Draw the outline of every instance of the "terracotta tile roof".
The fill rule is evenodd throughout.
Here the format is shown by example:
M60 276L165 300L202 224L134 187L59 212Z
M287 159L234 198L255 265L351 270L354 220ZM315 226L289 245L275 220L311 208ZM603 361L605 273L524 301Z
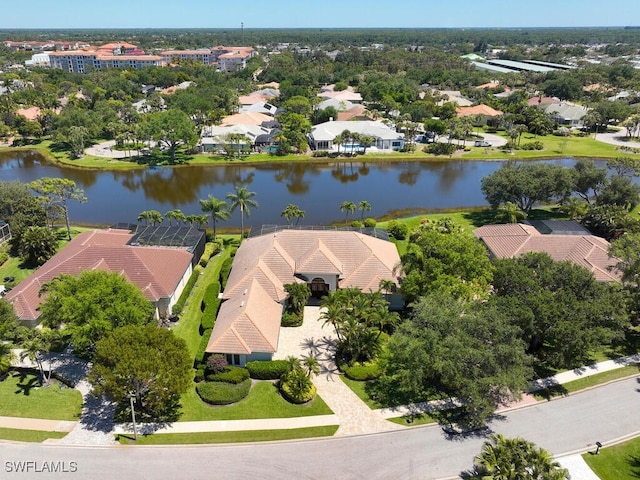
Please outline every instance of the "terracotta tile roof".
M348 121L354 119L371 118L370 114L364 106L360 105L354 105L351 109L344 111L338 111L337 118L338 121Z
M263 235L245 240L238 249L223 297L231 298L248 287L255 277L275 302L287 298L282 285L298 281L296 275L308 273L323 273L339 275L339 288L355 287L365 291L378 289L379 279L388 279L398 283L398 275L395 270L400 261L396 247L393 243L356 232L341 231L282 230L276 233ZM377 279L375 285L371 282L374 277Z
M598 281L620 281L622 274L616 267L619 260L608 256L609 242L599 237L591 235L561 235L553 234L543 235L532 226L521 224L508 224L504 225L487 225L474 230L476 237L483 241L494 257L501 258L510 258L530 252L545 252L553 259L557 261L570 261L587 269L592 272Z
M249 354L256 352L274 353L277 349L282 310L282 305L272 299L257 279L253 279L249 285L244 291L223 303L216 319L215 326L206 349L210 353L222 353Z
M27 120L31 120L32 121L36 120L41 116L42 112L42 111L39 107L35 106L24 109L20 109L16 110L16 114L24 116Z
M262 113L254 112L245 112L228 116L223 119L221 123L222 126L237 125L262 125L262 123L267 122L273 121L273 117Z
M5 298L13 304L19 318L26 320L36 320L39 316L38 307L42 300L39 296L40 287L60 274L76 275L86 270L102 270L120 273L139 288L149 300L154 301L171 296L191 263L192 254L182 250L172 248L132 246L126 244L133 236L129 231L109 229L84 232L79 235L40 268L11 291Z
M479 104L481 105L466 107L459 107L456 109L457 115L461 117L464 116L477 115L492 116L490 117L501 115L504 113L502 111L496 110L489 106L483 104Z

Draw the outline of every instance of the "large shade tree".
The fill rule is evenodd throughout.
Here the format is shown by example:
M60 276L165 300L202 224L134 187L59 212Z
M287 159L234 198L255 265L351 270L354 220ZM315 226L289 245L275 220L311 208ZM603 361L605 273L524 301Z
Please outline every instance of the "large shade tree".
M121 274L96 270L84 272L77 276L61 275L43 286L41 293L44 297L44 301L40 306L42 324L52 328L63 328L70 335L72 343L79 354L90 354L95 343L117 327L128 325L142 325L153 321L154 307L136 286L130 283Z
M53 209L57 210L61 209L63 214L67 231L68 240L71 240L71 233L68 206L69 200L74 200L84 204L87 200L83 190L79 188L73 180L62 178L55 178L45 177L31 182L30 186L38 196L46 211Z
M127 403L128 395L133 395L136 405L136 413L142 414L144 419L156 421L173 421L177 419L180 395L188 390L192 377L192 362L185 341L174 335L172 331L160 328L154 325L130 325L117 328L96 344L93 366L88 378L96 395L105 395L122 405Z

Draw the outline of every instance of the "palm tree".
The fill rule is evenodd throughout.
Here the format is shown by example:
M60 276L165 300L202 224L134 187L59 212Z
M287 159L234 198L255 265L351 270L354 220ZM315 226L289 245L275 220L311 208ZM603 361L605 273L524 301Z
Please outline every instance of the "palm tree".
M210 213L213 229L213 239L216 240L216 223L221 220L224 221L228 219L231 214L227 202L212 196L213 195L208 195L207 199L200 199L201 211Z
M169 226L172 226L172 220L176 220L176 223L183 222L185 221L185 216L183 212L179 209L175 209L173 210L167 211L164 216L168 221L169 222Z
M587 202L579 198L572 196L565 200L559 209L563 213L567 215L572 219L579 219L583 217L587 212L589 208Z
M306 374L309 378L313 375L318 375L320 372L320 366L316 358L310 356L302 358L301 365Z
M366 211L370 211L372 207L371 208L371 204L367 201L363 200L358 203L358 208L361 212L361 221L363 220L364 212Z
M554 461L551 455L546 451L538 447L534 444L521 438L507 438L500 434L493 434L483 445L480 453L475 459L476 468L480 474L481 478L501 480L524 478L534 480L564 480L569 478L568 471L560 467L559 463Z
M259 203L251 198L257 194L254 192L247 191L247 186L243 185L238 186L234 186L235 192L227 194L226 198L227 198L231 201L230 210L232 213L236 208L240 208L241 218L241 238L244 238L244 215L250 216L250 208L253 207L257 208Z
M517 223L522 219L526 218L526 214L521 210L518 207L515 203L511 202L506 202L506 203L498 207L496 219L510 223Z
M8 372L11 367L11 363L14 357L14 355L11 348L11 344L0 341L0 379Z
M42 383L46 385L50 381L52 370L50 369L47 376L44 368L42 354L50 349L50 343L42 332L34 329L29 332L21 344L23 350L20 355L20 359L23 360L28 357L31 362L36 364L40 373Z
M162 214L156 210L147 210L149 211L144 211L139 214L137 218L138 221L145 221L145 225L155 225L161 223L163 219Z
M337 152L339 155L340 151L340 147L345 140L341 134L340 134L335 137L334 136L333 142L332 142L334 146L337 146Z
M345 212L345 225L347 224L348 216L356 211L356 206L353 202L349 201L343 201L341 205L340 206L340 210L341 212Z
M294 217L296 220L296 225L298 224L299 220L305 216L305 211L301 210L297 205L292 204L288 204L282 212L280 216L285 218L290 226Z
M363 149L363 154L366 154L367 148L369 147L376 142L376 138L374 136L366 134L361 134L359 137L359 142Z

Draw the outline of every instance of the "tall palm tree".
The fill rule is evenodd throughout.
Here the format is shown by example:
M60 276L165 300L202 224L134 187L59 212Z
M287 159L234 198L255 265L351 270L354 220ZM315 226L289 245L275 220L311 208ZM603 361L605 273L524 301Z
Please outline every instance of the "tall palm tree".
M348 201L343 201L341 205L340 206L340 210L341 212L345 212L345 225L347 224L348 216L356 211L356 207L355 203Z
M371 204L367 201L363 200L358 203L358 208L361 212L361 221L363 220L364 212L366 211L370 211L372 207L371 208Z
M212 196L211 194L205 199L201 199L200 202L201 210L204 212L210 213L213 229L213 238L215 242L217 233L216 232L216 223L221 220L224 221L228 219L231 214L227 202Z
M145 225L155 225L161 223L163 219L162 214L156 210L148 210L140 213L137 218L138 221L145 221Z
M175 220L176 222L177 223L185 221L185 216L183 212L179 209L172 209L174 210L167 211L164 216L168 221L169 222L169 226L172 226L172 220Z
M258 208L258 202L252 199L257 193L248 191L247 186L245 185L234 185L235 192L227 194L226 198L227 198L231 201L230 206L230 211L233 212L236 208L240 208L241 218L241 238L244 238L244 215L250 216L250 207Z
M506 203L498 207L496 218L497 219L504 221L508 223L518 223L521 219L527 218L525 212L521 211L515 203L511 202L506 202Z
M296 226L300 218L304 218L305 211L301 210L297 205L292 204L288 204L282 212L280 216L285 218L290 226L292 223L293 219L296 219Z

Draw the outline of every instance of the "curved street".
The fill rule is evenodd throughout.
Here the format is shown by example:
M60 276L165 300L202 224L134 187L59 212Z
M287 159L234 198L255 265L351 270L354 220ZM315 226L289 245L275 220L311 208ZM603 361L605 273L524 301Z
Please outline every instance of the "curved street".
M81 447L38 444L3 444L0 453L0 470L15 469L16 462L36 462L29 472L21 474L12 470L12 478L29 478L34 476L34 468L41 468L44 461L64 463L68 467L72 461L77 467L75 478L108 479L123 476L139 478L199 478L328 479L437 479L455 477L472 466L473 458L479 451L484 437L448 438L437 425L376 434L301 441L205 446L113 447ZM622 437L640 434L640 415L634 415L640 398L638 378L634 377L560 399L509 412L491 423L492 430L511 437L521 436L552 452L556 456L593 449L597 440L605 446ZM50 477L59 477L69 474L61 473Z

